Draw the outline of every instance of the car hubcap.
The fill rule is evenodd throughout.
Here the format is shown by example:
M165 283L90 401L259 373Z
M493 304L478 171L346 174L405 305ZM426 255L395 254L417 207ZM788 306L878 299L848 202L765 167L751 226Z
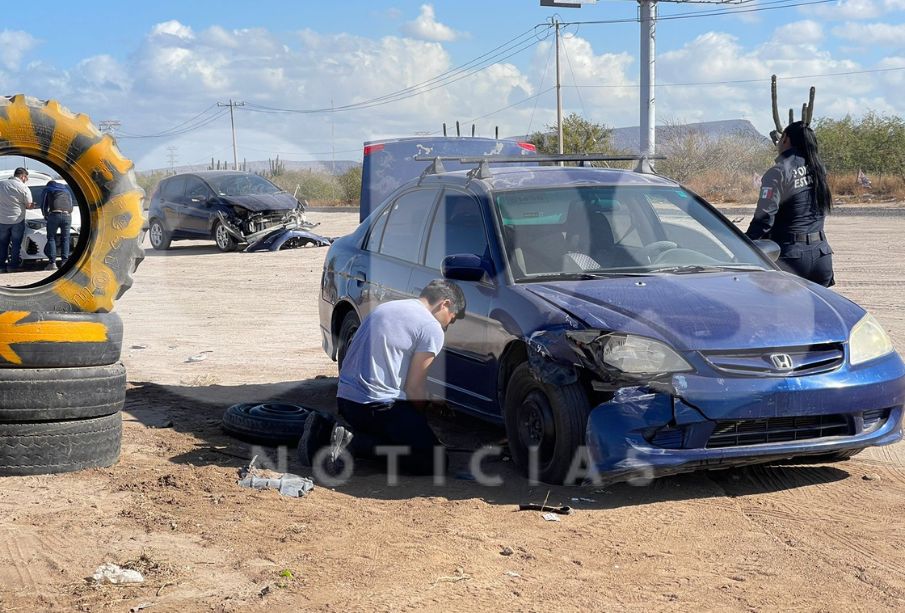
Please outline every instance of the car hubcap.
M539 390L533 390L525 397L519 411L519 438L525 448L538 447L540 464L546 464L552 456L555 445L555 423L553 417L553 411L545 394Z
M218 225L216 232L216 237L218 246L222 248L226 248L229 244L230 238L226 230L222 225Z
M162 242L162 236L163 234L162 229L159 224L156 223L151 225L150 231L150 235L151 241L153 245L160 245Z

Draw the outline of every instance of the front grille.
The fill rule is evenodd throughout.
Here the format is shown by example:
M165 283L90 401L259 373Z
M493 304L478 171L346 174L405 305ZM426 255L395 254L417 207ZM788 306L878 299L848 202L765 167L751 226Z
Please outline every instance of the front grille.
M833 370L842 365L844 358L844 349L842 343L824 343L817 345L798 347L768 348L745 350L726 350L701 352L705 358L716 370L737 375L760 376L799 376L817 374ZM779 368L778 363L784 365Z
M845 415L832 415L781 417L762 419L727 421L718 421L715 428L708 441L707 448L720 448L815 439L834 436L848 436L854 434L852 422Z

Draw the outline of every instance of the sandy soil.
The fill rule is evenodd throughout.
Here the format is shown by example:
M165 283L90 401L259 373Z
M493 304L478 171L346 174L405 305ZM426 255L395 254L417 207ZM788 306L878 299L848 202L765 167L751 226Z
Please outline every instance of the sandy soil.
M129 376L121 462L113 467L65 475L0 479L0 611L222 611L491 609L496 610L903 610L905 598L905 444L871 450L846 463L831 465L767 466L665 478L644 487L570 488L529 487L504 461L492 466L508 477L505 486L492 488L452 479L442 488L425 479L403 477L400 486L389 487L383 474L364 473L338 489L319 488L300 500L238 488L235 473L257 451L279 468L280 450L256 450L222 433L218 422L227 405L246 400L284 399L326 407L333 406L336 366L321 352L315 301L325 248L254 254L219 254L212 244L177 244L169 253L149 252L133 287L116 306L126 325L123 357ZM905 283L905 214L885 217L834 217L828 227L836 253L838 290L871 310L889 330L900 352L905 351L905 314L899 309ZM143 571L146 581L136 586L92 586L83 579L107 561ZM500 439L500 432L459 417L441 424L458 445ZM517 503L545 501L578 508L558 523L544 521L538 513L516 511ZM324 234L339 235L355 227L354 213L315 213ZM285 469L301 472L291 450L285 451Z

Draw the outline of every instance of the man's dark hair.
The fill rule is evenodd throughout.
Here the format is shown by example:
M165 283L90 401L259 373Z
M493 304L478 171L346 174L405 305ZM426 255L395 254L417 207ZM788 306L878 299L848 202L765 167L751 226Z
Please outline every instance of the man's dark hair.
M27 169L23 167L19 167L15 169L14 173L14 177L27 177L29 173Z
M454 282L444 279L437 278L431 281L420 293L420 297L426 299L430 305L434 305L446 299L450 300L451 305L449 309L455 313L458 318L464 316L466 305L465 297L460 287Z

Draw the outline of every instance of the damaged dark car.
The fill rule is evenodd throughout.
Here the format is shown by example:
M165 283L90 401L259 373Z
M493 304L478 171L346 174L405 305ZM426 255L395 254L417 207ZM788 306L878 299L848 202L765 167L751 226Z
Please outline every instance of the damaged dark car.
M339 361L363 317L382 301L416 296L431 279L442 275L459 282L467 298L467 314L448 329L445 347L429 373L430 392L453 408L504 425L513 460L525 473L546 482L617 481L786 459L842 460L869 446L892 444L902 438L905 366L880 324L861 307L833 291L779 270L774 262L779 246L769 241L752 242L710 204L677 183L654 174L612 169L547 166L490 167L477 163L472 171L443 172L437 165L390 195L351 235L336 240L328 252L323 271L320 311L324 350Z
M321 246L329 244L329 240L307 231L316 224L308 223L305 217L305 204L263 177L251 173L230 171L208 171L175 175L160 182L152 195L149 212L149 236L152 247L159 250L168 249L173 240L214 240L218 248L223 252L235 251L243 244L248 246L247 250L275 250L312 244Z

